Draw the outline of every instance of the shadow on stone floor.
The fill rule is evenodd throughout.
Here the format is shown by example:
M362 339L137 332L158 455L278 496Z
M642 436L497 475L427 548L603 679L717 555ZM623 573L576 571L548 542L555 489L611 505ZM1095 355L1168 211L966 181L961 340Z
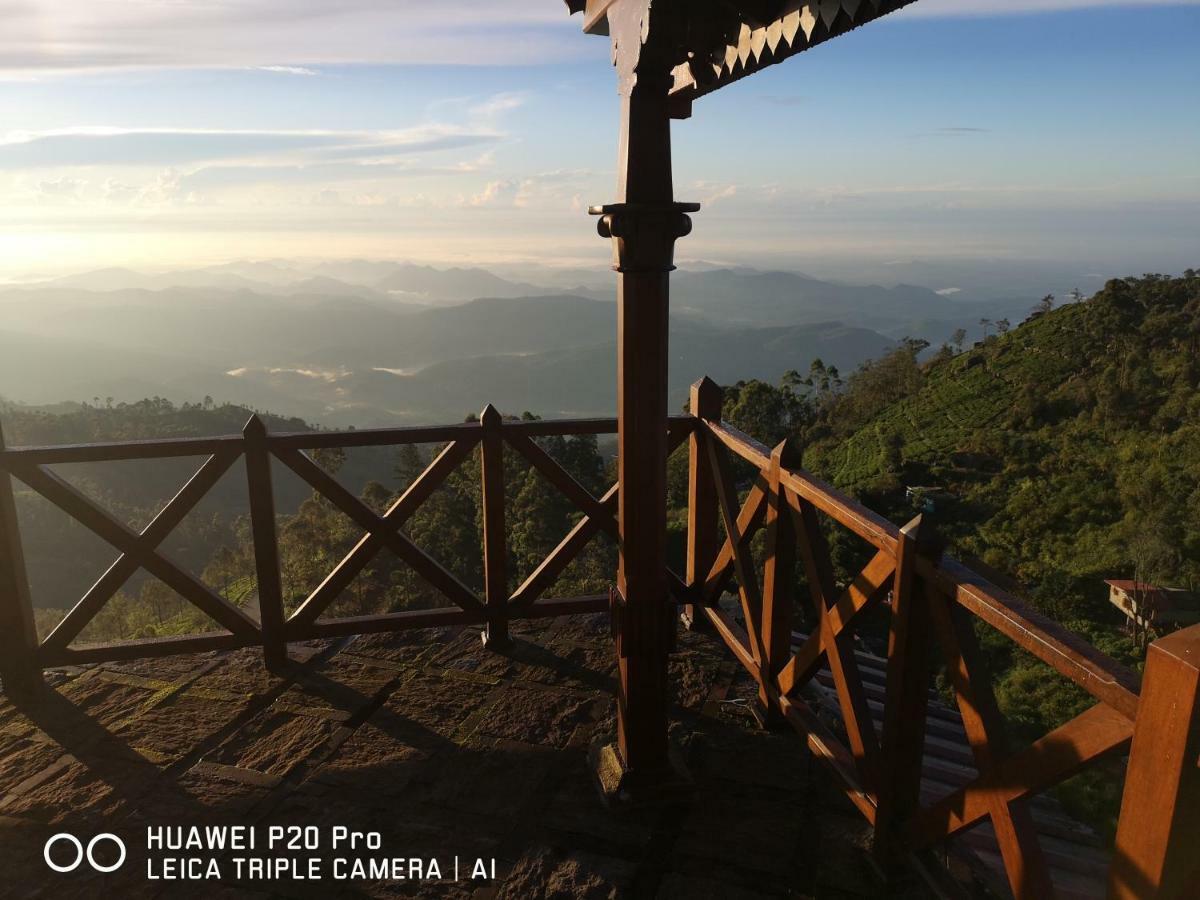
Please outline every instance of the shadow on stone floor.
M75 670L56 676L44 699L22 710L0 706L0 854L11 896L96 897L521 897L875 897L884 893L866 861L866 826L811 765L798 738L760 732L739 705L724 702L748 689L720 647L702 635L682 634L671 664L676 693L671 735L694 779L694 790L682 803L651 810L616 812L601 806L587 762L587 747L613 730L613 662L604 617L578 617L515 629L513 649L502 655L482 649L477 631L449 629L293 647L298 662L285 679L270 675L251 651ZM383 856L440 860L442 881L234 881L231 852L216 855L224 877L220 883L148 881L144 834L147 826L221 824L296 824L380 832ZM50 873L41 857L46 837L63 829L84 836L107 830L128 838L129 860L113 875ZM450 880L452 858L495 860L496 880Z

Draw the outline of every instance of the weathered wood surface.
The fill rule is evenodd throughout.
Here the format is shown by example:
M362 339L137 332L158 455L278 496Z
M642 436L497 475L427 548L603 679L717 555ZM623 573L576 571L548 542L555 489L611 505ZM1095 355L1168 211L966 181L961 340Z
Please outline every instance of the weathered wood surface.
M0 469L0 675L6 692L28 696L41 685L41 667L36 660L38 642L11 478L7 471ZM4 435L0 429L0 452L5 448Z
M1195 896L1200 885L1200 680L1200 624L1158 640L1149 647L1140 709L1136 720L1109 889L1112 897L1130 898L1150 896L1180 898Z
M267 666L278 670L287 660L284 607L270 454L266 426L256 414L249 420L244 429L246 467L261 636Z
M505 505L503 418L497 409L490 404L481 413L480 422L485 434L480 445L481 469L480 475L483 530L484 598L488 616L484 640L495 649L508 644L507 624L508 588L508 562Z
M687 559L685 572L688 585L699 585L705 582L717 556L721 542L718 526L718 503L713 479L702 437L694 431L689 437L689 483ZM690 392L690 414L697 419L720 419L722 400L720 388L711 379L705 378L692 385ZM684 625L690 629L703 628L708 620L702 613L703 597L697 597L684 608Z

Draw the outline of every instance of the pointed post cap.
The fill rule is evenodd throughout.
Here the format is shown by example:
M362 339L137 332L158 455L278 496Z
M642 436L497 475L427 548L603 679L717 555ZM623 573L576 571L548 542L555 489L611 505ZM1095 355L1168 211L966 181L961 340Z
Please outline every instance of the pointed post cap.
M692 415L709 420L720 420L723 398L723 392L720 386L706 375L691 386L690 393Z
M259 415L256 413L250 416L243 429L243 437L256 438L265 437L267 433L265 424Z
M920 513L900 528L901 540L914 540L918 554L934 560L940 559L946 547L946 540L939 532L935 524L934 517L927 513Z
M503 417L493 404L488 403L481 412L479 417L481 425L485 428L490 429L499 427L502 423Z

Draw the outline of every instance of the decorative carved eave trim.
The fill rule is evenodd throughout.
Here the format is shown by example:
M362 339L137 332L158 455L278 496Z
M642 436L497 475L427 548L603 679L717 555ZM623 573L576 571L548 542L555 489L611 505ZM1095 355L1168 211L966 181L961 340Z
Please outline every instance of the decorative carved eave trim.
M606 35L634 12L627 7L636 7L650 23L642 41L666 42L672 62L674 85L671 90L676 116L687 116L692 101L744 77L901 8L916 0L720 0L565 0L571 13L584 12L584 31ZM636 69L639 47L620 46L614 36L614 62L623 74ZM653 33L658 27L685 38L678 40ZM630 50L628 59L622 51Z
M674 71L676 82L671 94L682 102L690 102L735 81L910 4L916 0L820 0L820 2L786 2L775 18L765 21L743 14L735 39L705 53L696 52L693 59L679 64Z

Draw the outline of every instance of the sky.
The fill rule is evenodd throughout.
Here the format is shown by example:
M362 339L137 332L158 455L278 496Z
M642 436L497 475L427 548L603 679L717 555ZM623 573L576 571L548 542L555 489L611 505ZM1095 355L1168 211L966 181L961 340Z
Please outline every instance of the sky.
M582 34L559 0L343 0L89 0L0 0L0 282L118 265L149 269L253 258L384 257L439 264L603 266L609 252L585 213L588 205L613 200L618 106L606 39ZM1200 0L1169 3L1084 0L922 0L901 11L699 100L692 119L674 125L676 198L705 204L678 255L685 259L809 269L832 260L1060 260L1117 274L1177 270L1200 264L1200 64Z

